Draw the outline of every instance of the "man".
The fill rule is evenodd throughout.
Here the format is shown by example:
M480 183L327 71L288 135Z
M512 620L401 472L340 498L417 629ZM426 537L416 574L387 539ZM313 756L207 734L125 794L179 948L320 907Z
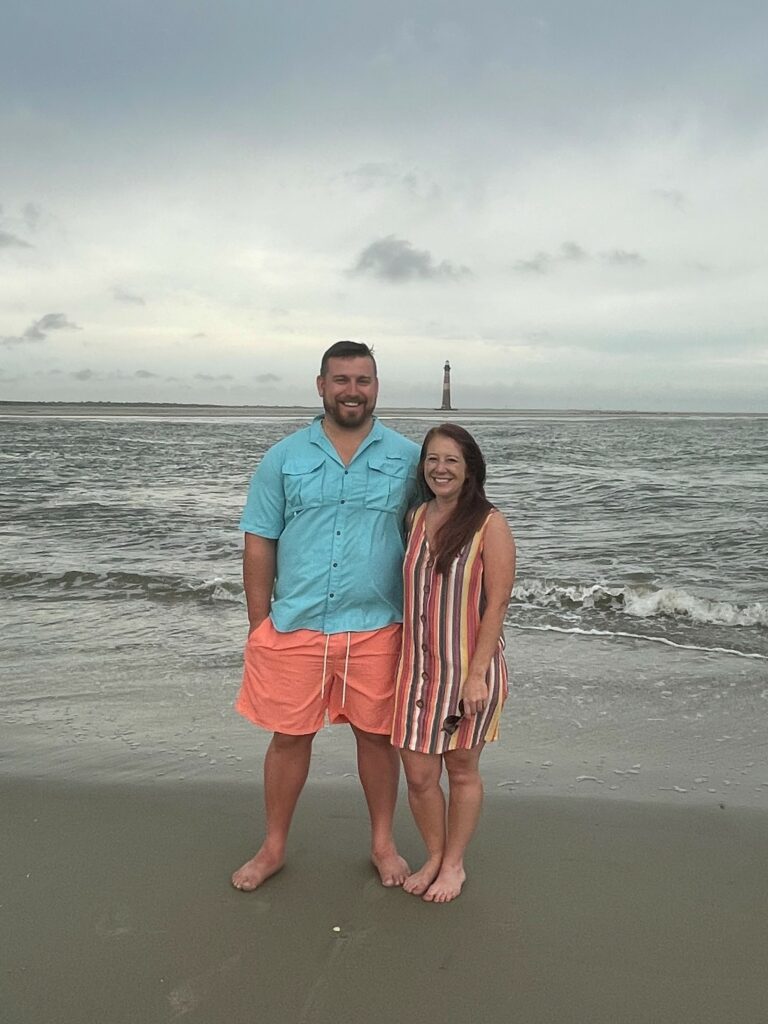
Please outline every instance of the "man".
M264 764L266 836L257 854L232 875L235 888L251 892L282 867L291 819L308 774L313 737L327 716L332 724L349 722L356 737L358 770L368 806L372 832L371 857L384 886L401 885L409 869L396 850L391 830L399 777L397 754L389 741L402 616L403 519L408 506L415 502L419 446L382 425L373 415L378 392L377 368L371 350L364 344L341 340L324 353L316 385L325 411L308 427L285 438L267 452L253 478L240 525L245 534L243 574L249 621L243 684L235 707L249 720L273 733Z

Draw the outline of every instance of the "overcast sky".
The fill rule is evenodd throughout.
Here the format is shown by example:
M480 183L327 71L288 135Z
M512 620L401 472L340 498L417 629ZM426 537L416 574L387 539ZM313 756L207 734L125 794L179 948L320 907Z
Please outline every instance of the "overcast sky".
M735 0L591 0L460 0L303 0L130 0L11 0L0 33L0 399L108 400L286 404L316 404L314 381L322 349L342 337L372 343L380 365L381 405L439 405L444 360L452 363L454 402L460 406L768 411L768 4Z

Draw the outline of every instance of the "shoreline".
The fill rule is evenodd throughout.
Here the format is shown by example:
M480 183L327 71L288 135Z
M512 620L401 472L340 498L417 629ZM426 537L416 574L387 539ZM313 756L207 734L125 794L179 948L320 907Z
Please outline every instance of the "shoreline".
M312 418L321 410L315 406L216 405L212 404L91 402L28 402L0 401L0 417L77 417L208 418ZM748 418L768 418L768 412L653 411L645 410L594 409L488 408L472 408L466 407L444 410L434 407L395 407L379 406L379 416L405 418L458 416L470 418L474 416L489 418L576 418L580 417L665 418L687 417L719 419Z
M487 791L513 800L519 797L596 798L613 804L628 801L698 808L741 807L768 811L768 776L761 753L765 738L760 712L767 700L764 662L660 646L638 647L635 641L548 635L516 631L510 643L511 691L502 716L500 741L489 745L482 758ZM8 664L0 724L0 745L4 753L0 774L40 782L66 779L84 782L95 775L108 785L181 783L251 788L260 778L260 764L271 735L238 716L233 709L241 668L239 647L234 646L213 665L183 661L159 683L151 654L139 661L134 649L83 659L70 667L72 681L53 702L35 693L36 680L57 669L55 660L37 661L34 673L24 658ZM333 725L320 730L315 739L310 779L336 781L356 787L355 747L350 729Z
M361 789L334 781L310 782L297 811L287 866L254 894L235 892L228 874L252 852L261 816L258 787L227 789L192 783L142 787L0 779L0 803L15 828L5 831L2 867L5 984L0 1006L15 1024L158 1021L183 1017L188 1024L243 1024L256 1018L266 1023L336 1024L412 1022L430 997L439 1000L442 1021L502 1024L513 1016L530 1024L570 1020L595 1024L763 1023L768 988L761 962L768 932L764 865L768 847L768 815L758 812L518 796L509 800L491 793L467 860L469 879L459 900L441 907L381 886L367 859L368 826ZM395 822L400 849L415 865L422 850L403 798Z

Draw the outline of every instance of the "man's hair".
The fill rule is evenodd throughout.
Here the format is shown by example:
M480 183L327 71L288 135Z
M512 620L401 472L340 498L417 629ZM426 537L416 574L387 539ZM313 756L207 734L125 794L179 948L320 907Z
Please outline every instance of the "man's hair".
M373 364L374 377L377 377L377 368L372 348L365 344L347 340L341 340L330 346L322 356L320 372L321 378L326 375L328 368L328 360L332 358L341 358L346 359L363 357L370 358Z

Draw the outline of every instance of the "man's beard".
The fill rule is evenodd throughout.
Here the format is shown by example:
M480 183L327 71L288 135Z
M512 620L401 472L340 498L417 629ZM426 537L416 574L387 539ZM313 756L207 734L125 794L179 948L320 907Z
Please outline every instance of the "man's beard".
M323 404L325 412L333 421L337 425L342 428L355 429L364 424L372 416L373 408L363 400L355 407L342 405L343 399L337 399L331 402L324 397Z

